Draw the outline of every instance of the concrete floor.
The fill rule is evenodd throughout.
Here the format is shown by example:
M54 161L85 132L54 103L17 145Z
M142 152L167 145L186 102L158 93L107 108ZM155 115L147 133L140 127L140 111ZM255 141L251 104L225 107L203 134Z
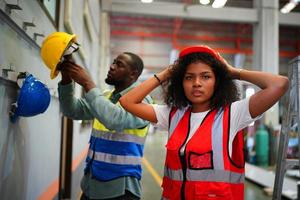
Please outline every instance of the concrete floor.
M148 135L145 148L145 154L143 164L143 176L142 181L143 195L142 200L159 200L161 197L161 193L162 191L160 185L161 179L163 176L163 170L165 155L165 146L167 138L167 133L157 131L156 133ZM250 182L246 181L245 188L245 200L271 200L272 198L265 195L262 188Z

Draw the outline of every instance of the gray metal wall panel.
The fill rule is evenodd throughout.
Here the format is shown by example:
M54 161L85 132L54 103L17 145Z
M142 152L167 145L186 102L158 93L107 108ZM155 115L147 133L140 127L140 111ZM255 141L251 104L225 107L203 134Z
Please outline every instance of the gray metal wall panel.
M0 159L0 189L1 199L23 199L27 200L36 199L55 181L58 179L59 173L61 114L59 108L59 103L57 98L53 96L49 107L45 113L34 117L26 118L22 118L15 124L9 122L8 114L11 103L15 102L17 97L17 88L6 84L6 81L0 81ZM53 80L49 79L49 71L44 65L40 57L39 48L43 39L38 37L36 43L32 40L34 32L47 35L56 30L52 23L47 16L37 1L33 0L27 1L19 1L23 11L12 11L12 14L8 16L12 20L0 19L0 77L2 74L2 69L7 68L11 65L16 72L27 71L33 74L45 83L51 88L53 92L56 90L59 77ZM91 17L93 22L94 29L99 31L100 19L98 19L99 13L94 13L100 10L100 6L98 1L89 1L79 0L77 1L72 1L74 7L72 15L73 25L76 25L76 33L79 38L87 39L83 32L85 31L83 21L82 6L87 2L92 11ZM74 123L73 150L73 160L87 147L90 131L90 127L84 127L79 123ZM99 50L98 37L95 41L87 40L90 51L88 55L86 55L90 65L86 66L92 74L97 74L99 59ZM72 179L72 198L78 196L80 180L83 173L83 162L75 170ZM64 5L65 1L61 0L60 11L60 18L59 31L65 31L63 24L64 10ZM22 31L22 25L23 21L33 19L36 27L29 27L26 32ZM0 1L0 10L4 12L5 5L4 1ZM77 54L76 61L81 64L84 63ZM81 93L80 87L76 87L77 95ZM6 2L16 3L13 1L7 0ZM98 77L94 77L96 82Z

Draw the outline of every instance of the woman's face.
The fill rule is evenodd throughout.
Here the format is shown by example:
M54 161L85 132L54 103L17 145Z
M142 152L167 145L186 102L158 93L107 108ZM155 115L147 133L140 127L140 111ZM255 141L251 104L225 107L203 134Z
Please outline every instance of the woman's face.
M188 66L183 78L183 87L185 95L187 98L192 104L192 111L195 112L200 112L208 110L210 107L210 100L214 92L215 85L215 81L216 82L214 73L209 65L206 64L201 62L196 62L198 63L192 63Z

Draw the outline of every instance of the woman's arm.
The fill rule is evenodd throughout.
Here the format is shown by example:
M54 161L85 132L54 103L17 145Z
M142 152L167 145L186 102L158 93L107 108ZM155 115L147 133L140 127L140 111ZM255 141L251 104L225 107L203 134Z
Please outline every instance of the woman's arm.
M161 72L157 74L156 73L157 78L153 77L150 78L145 81L138 86L131 90L123 96L119 100L123 108L124 108L129 112L136 116L154 123L157 123L157 120L155 112L152 106L148 104L142 103L142 101L145 97L147 95L160 84L159 80L162 82L166 81L169 77L170 73L170 70L171 69L167 68Z
M237 69L227 64L229 70L233 77L234 78L246 81L252 83L261 88L262 89L250 97L249 106L249 111L252 118L254 118L262 114L275 104L284 94L287 91L289 83L288 78L284 76L271 74L266 72L254 71L243 70Z

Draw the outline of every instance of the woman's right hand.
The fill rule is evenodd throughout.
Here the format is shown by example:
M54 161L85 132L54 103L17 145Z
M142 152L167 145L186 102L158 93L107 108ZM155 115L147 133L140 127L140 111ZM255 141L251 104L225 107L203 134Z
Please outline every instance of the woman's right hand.
M157 123L157 120L153 105L148 104L143 102L143 99L154 89L165 82L169 79L173 71L173 65L169 65L169 66L165 68L165 69L146 80L139 85L132 89L127 93L120 98L119 101L123 108L134 115L154 123Z
M161 81L163 83L168 80L171 76L173 69L174 65L172 64L171 64L162 71L157 74L157 75Z

